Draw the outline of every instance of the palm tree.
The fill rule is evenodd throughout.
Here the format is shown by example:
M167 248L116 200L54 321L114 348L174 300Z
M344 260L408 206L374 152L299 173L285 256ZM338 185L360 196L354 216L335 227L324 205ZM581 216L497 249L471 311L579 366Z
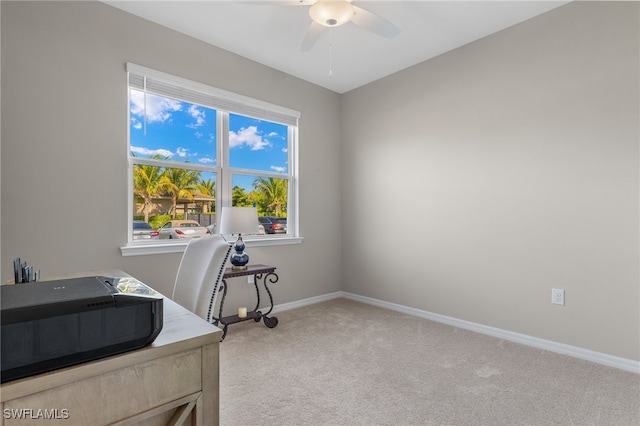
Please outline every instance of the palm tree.
M286 213L287 209L287 198L288 182L286 179L276 178L263 178L261 177L254 180L253 185L256 190L260 195L261 200L260 201L266 209L273 212L275 216L281 216L283 211Z
M174 220L176 217L178 199L193 199L193 193L199 189L198 184L200 181L200 176L201 172L197 170L193 170L177 168L167 168L163 176L162 183L162 189L171 196L172 205L170 213ZM186 212L186 202L185 204L185 214Z
M242 187L238 186L234 186L232 189L232 205L238 207L240 207L248 205L249 203L246 192Z
M135 164L133 173L134 185L134 195L135 195L143 199L143 210L145 221L149 222L149 215L152 204L152 197L158 194L162 188L163 184L163 169L158 166Z
M204 180L202 178L197 186L197 188L201 194L210 196L214 197L210 204L210 211L215 212L215 189L216 181L212 179Z

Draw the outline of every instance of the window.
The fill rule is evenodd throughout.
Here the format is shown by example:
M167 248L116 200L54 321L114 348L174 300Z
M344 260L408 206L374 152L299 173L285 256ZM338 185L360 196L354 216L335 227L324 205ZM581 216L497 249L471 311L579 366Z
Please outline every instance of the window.
M127 64L129 95L129 193L130 207L128 247L138 247L137 251L123 248L123 254L139 254L140 247L173 243L216 231L217 219L216 213L223 206L256 206L260 220L260 233L244 240L258 244L297 238L297 194L296 157L298 112L224 91L132 64ZM143 221L159 232L144 240L134 238L133 224ZM272 232L263 226L263 217L284 225L284 231ZM189 221L189 227L180 225Z

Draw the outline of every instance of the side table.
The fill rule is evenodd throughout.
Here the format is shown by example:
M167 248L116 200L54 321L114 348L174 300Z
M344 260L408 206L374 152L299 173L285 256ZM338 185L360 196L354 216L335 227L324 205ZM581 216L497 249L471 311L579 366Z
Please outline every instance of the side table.
M265 325L269 328L273 328L277 326L279 320L274 316L267 316L273 311L273 298L267 283L274 284L278 281L278 276L275 272L276 267L267 265L258 264L250 265L245 269L239 270L229 267L225 269L221 285L222 293L218 317L214 317L214 325L222 324L223 333L221 341L226 337L228 325L252 319L257 323L262 319ZM257 300L255 307L252 311L247 312L246 317L241 318L236 315L223 316L224 303L228 289L227 279L251 275L255 276L253 282L255 287ZM260 294L258 286L258 281L262 281L264 287L269 297L270 303L270 308L266 313L262 313L259 309L260 303Z

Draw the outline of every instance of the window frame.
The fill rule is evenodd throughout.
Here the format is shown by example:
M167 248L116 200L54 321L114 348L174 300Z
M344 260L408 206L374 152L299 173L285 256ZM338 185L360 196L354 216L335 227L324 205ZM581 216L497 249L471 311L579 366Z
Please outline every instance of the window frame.
M131 63L126 63L127 113L127 179L128 183L127 196L127 243L120 248L123 256L170 253L178 253L183 251L189 241L160 240L148 241L133 240L132 234L134 201L133 188L133 171L136 164L155 165L165 167L193 169L216 173L216 188L215 199L217 212L223 206L232 206L232 175L239 174L261 177L285 178L288 182L287 205L287 234L273 234L242 237L248 247L293 244L299 244L303 240L299 233L298 172L298 121L301 114L297 111L226 91ZM216 110L216 166L187 164L178 162L132 157L131 152L130 103L131 88L139 90L142 77L144 91L183 102L204 106ZM236 114L281 124L287 126L287 174L260 170L236 168L229 167L229 113ZM151 88L147 85L149 81L157 86ZM225 236L226 240L231 241L230 236ZM184 98L178 95L186 92ZM219 218L216 214L216 223Z

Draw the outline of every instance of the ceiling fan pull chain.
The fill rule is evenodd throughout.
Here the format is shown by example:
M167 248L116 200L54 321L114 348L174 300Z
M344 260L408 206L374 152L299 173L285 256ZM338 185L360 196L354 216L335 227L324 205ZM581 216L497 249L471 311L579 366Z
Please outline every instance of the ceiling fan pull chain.
M331 80L332 76L332 28L329 28L329 77Z

